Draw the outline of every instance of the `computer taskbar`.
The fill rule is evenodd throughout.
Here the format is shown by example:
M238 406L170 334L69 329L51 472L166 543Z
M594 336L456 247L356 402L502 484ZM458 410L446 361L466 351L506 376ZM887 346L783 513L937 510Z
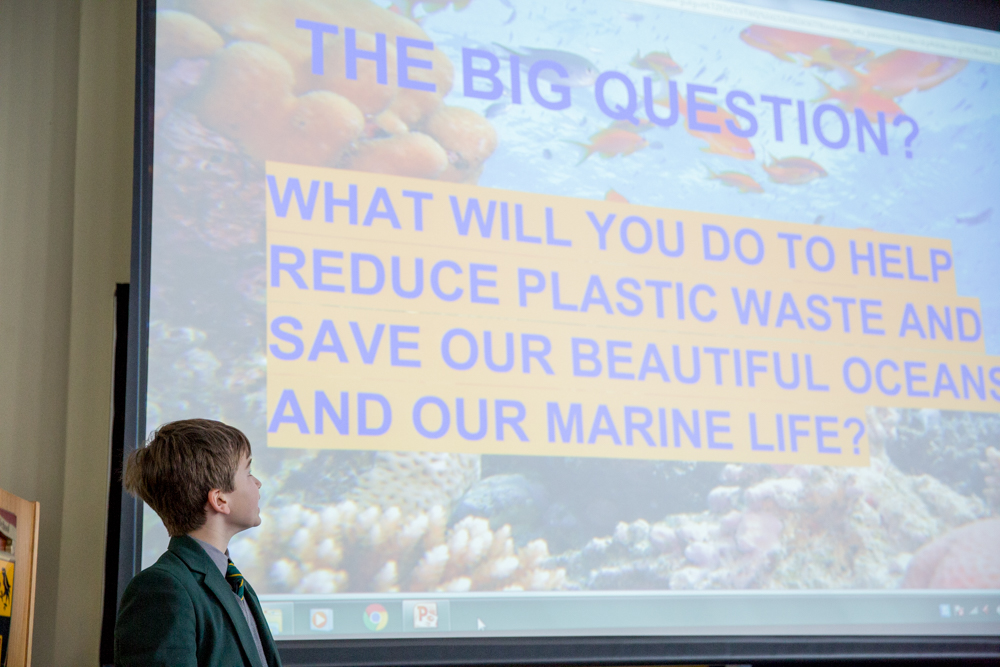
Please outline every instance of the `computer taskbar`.
M643 635L859 635L882 634L917 635L1000 635L1000 591L920 591L745 591L562 593L390 593L314 595L260 595L260 602L275 639L308 639L413 637L417 635L464 636L478 634L504 636Z

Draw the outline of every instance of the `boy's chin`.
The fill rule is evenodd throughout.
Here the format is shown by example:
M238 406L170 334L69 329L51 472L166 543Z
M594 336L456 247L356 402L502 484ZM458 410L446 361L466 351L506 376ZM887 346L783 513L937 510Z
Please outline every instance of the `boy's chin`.
M240 528L240 532L250 529L255 528L261 525L261 518L258 512L257 515L243 523Z

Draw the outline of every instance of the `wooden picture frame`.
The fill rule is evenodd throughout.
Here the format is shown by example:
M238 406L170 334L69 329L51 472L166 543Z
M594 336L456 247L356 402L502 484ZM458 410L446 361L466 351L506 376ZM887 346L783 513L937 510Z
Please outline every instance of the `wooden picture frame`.
M40 503L22 499L0 488L0 508L17 516L17 538L14 544L14 580L12 586L11 626L7 654L7 667L31 667L31 658L37 561Z

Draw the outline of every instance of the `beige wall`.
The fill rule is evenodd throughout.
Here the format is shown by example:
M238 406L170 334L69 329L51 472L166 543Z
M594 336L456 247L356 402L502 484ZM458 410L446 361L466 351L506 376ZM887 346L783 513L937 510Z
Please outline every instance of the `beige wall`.
M115 282L128 282L132 182L135 4L132 0L0 0L0 487L42 504L38 583L33 665L42 666L98 665L108 464L112 347L112 300Z

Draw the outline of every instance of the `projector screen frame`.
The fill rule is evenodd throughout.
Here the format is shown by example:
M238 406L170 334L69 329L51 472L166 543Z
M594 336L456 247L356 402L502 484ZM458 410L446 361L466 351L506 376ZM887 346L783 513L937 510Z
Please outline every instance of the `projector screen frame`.
M809 636L792 638L778 636L744 637L722 635L701 637L598 636L592 637L552 637L360 640L291 640L279 643L284 665L322 665L326 667L376 667L380 665L462 665L479 664L500 665L521 664L634 665L710 663L717 664L814 661L857 662L875 660L940 660L971 661L996 659L1000 646L1000 639L988 637L910 637L888 636L852 637Z
M278 644L285 665L353 665L564 664L658 664L688 662L770 662L829 661L858 663L866 661L990 661L1000 659L1000 639L992 636L738 636L613 636L486 637L389 639L282 640ZM145 441L148 334L149 327L155 77L156 0L137 0L136 66L132 244L128 318L128 364L124 403L124 459ZM118 574L114 599L119 602L126 585L141 568L143 503L122 491ZM890 11L900 6L888 0L860 0L846 4ZM1000 26L976 25L981 28L997 30ZM113 628L104 627L103 634L113 633Z
M146 393L150 288L153 164L155 66L156 0L136 0L136 33L133 199L127 343L127 370L125 386L115 390L124 392L124 424L122 466L129 455L145 442L146 436L142 429L146 419ZM141 569L142 517L143 502L122 490L122 510L119 540L119 564L116 599L120 605L121 596L128 583Z

